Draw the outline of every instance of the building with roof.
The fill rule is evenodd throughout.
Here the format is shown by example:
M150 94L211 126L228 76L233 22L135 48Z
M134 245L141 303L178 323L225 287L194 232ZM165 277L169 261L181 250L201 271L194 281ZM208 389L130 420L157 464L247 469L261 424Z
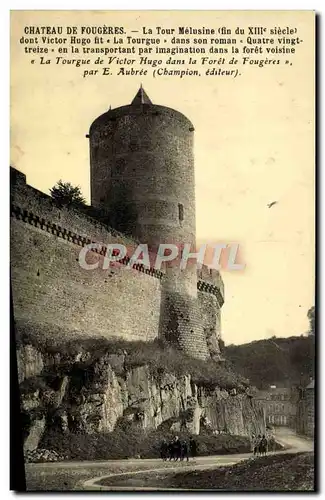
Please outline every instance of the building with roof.
M299 399L297 407L297 432L313 438L314 435L315 420L315 382L314 378L311 378L308 384L299 388Z
M270 426L286 426L292 428L296 428L296 419L298 395L295 389L291 388L278 387L272 384L269 389L258 391L256 398L261 402L264 408L266 423Z

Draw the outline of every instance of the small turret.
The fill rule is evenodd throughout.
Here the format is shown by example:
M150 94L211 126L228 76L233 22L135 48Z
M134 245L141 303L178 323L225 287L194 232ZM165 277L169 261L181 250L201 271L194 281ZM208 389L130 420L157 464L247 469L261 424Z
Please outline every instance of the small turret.
M141 84L139 89L131 104L131 106L142 104L147 104L151 105L152 103L150 99L143 88Z

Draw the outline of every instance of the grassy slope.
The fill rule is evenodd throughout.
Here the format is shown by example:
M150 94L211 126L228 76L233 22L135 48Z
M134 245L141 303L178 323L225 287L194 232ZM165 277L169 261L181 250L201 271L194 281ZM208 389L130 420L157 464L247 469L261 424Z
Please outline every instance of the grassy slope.
M232 466L219 467L219 469L193 472L168 473L168 468L178 467L183 470L186 463L163 462L147 463L133 461L99 463L98 464L85 462L84 466L77 465L75 466L59 467L54 464L46 465L26 465L27 490L32 491L61 491L82 490L84 481L91 478L117 473L123 473L148 469L161 469L161 473L149 474L144 473L136 476L125 476L125 485L130 486L135 482L137 486L145 485L151 487L164 487L168 488L240 491L314 491L314 458L312 453L301 453L297 454L284 454L252 460ZM103 485L121 485L121 477L101 480ZM187 464L192 466L193 462Z
M191 358L181 351L165 345L158 341L146 342L139 341L129 342L119 338L107 339L103 337L85 338L74 338L67 340L61 335L50 336L43 334L43 331L21 325L17 328L17 347L29 344L42 353L45 359L60 355L61 362L55 364L53 373L49 373L45 375L59 375L59 373L69 374L72 368L78 365L79 371L93 371L97 363L106 356L126 353L124 365L118 375L123 375L125 371L140 366L147 365L152 375L157 379L161 379L165 373L173 374L178 377L190 374L193 382L198 385L213 388L217 386L223 389L229 390L236 388L238 392L245 392L250 382L236 373L228 363L216 363L211 360L205 361ZM32 392L40 386L34 387L33 384L44 384L44 380L40 383L39 379L44 379L45 372L51 370L51 366L47 366L39 376L29 380L24 381L20 388L22 392ZM87 355L87 361L79 364L75 361L76 355Z
M193 472L175 474L168 479L168 487L176 488L205 489L217 489L235 491L297 491L314 490L314 457L313 453L300 453L298 454L285 454L269 456L251 460L247 462L237 464L233 466L219 468L211 471Z
M150 475L145 473L141 474L124 476L123 480L119 477L101 480L101 484L108 486L131 486L157 488L195 490L249 491L314 491L314 458L313 453L301 453L297 454L289 453L287 454L275 455L249 460L230 466L219 467L213 470L195 471L184 471L177 473L169 473L166 469L161 472Z
M266 388L272 384L290 387L297 384L301 383L302 379L308 382L310 377L314 372L315 344L315 340L314 336L299 336L301 337L275 338L265 339L241 345L230 345L225 347L224 353L236 372L249 379L251 384L261 389Z

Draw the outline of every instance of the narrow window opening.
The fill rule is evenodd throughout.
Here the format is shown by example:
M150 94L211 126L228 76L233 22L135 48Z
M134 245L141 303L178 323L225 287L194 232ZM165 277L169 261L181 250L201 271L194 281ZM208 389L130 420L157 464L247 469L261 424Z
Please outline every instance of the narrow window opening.
M98 146L94 146L92 151L92 155L94 160L97 160L98 158L99 147Z
M184 209L183 204L178 204L179 218L179 220L180 222L184 220Z

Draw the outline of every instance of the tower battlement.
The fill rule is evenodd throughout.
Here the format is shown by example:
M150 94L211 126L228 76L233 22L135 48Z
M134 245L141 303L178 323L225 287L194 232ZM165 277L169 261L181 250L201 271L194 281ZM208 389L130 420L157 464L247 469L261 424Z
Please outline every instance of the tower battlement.
M197 270L198 283L202 282L199 288L202 291L208 291L212 293L215 289L215 294L218 298L218 301L221 307L224 302L224 284L221 275L219 271L215 269L211 269L208 265L202 265L202 268Z

